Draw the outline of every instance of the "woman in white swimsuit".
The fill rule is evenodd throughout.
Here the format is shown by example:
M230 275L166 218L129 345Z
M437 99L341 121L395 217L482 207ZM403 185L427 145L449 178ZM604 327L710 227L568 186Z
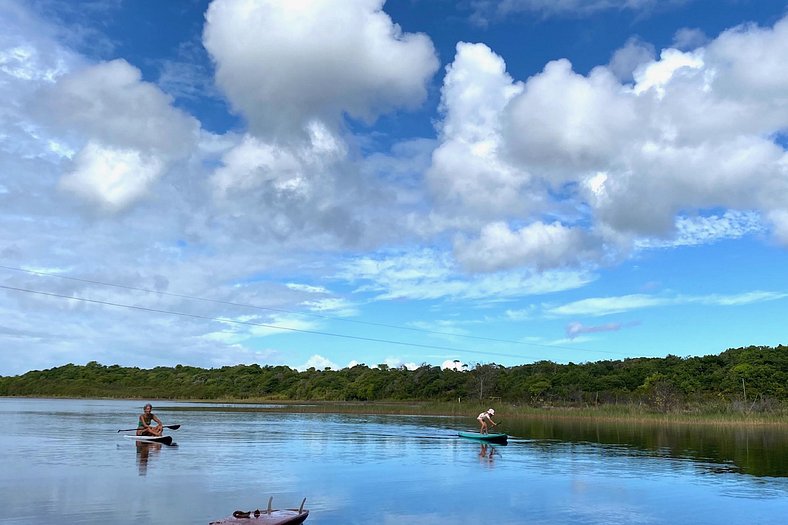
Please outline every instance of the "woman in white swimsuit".
M498 425L492 420L491 416L495 414L495 411L491 408L486 411L481 413L477 418L481 426L480 433L484 434L488 433L487 420L494 426Z

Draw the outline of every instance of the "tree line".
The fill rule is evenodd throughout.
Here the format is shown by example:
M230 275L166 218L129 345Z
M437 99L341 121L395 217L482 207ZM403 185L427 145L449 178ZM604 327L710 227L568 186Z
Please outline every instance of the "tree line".
M753 346L726 350L720 354L695 357L634 358L583 363L559 364L549 361L506 367L494 363L480 364L461 370L443 369L425 364L414 370L361 364L351 368L298 371L290 367L252 364L209 369L181 365L148 369L115 365L106 366L93 361L83 365L70 364L46 370L28 372L22 375L0 377L0 396L79 397L98 397L207 400L222 399L318 400L323 401L446 401L499 400L517 404L578 406L638 403L659 411L669 411L694 403L728 403L751 410L765 410L788 401L788 346Z

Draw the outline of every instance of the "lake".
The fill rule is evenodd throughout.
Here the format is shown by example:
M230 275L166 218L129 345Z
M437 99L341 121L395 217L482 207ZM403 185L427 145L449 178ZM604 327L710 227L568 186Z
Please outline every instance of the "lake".
M288 414L239 410L237 406L154 401L154 412L167 424L182 424L181 429L170 432L178 446L138 445L116 430L135 427L144 403L139 401L0 398L2 465L0 472L0 524L205 524L231 515L234 510L265 509L271 495L274 508L298 507L304 497L310 513L306 525L393 524L785 524L788 516L788 439L785 430L696 426L595 425L587 422L511 421L499 410L500 429L512 435L507 446L487 446L455 436L458 430L476 430L475 417L371 416L316 414Z

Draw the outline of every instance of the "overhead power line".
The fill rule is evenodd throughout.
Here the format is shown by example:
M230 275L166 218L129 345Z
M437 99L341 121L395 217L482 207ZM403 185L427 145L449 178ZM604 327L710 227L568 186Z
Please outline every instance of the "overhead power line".
M145 288L74 277L1 265L0 268L37 275L62 279L141 292L151 293L178 298L237 307L314 317L335 321L404 330L436 335L458 337L513 344L530 344L536 346L556 347L551 345L542 345L535 343L527 343L520 341L494 338L464 334L459 334L383 323L357 320L319 314L311 312L303 312L279 308L261 306L252 304L221 300L149 289Z
M344 318L308 312L297 311L279 308L201 297L192 295L169 292L140 287L82 278L4 265L0 265L0 269L4 269L19 272L40 276L60 279L96 285L160 295L170 297L236 307L319 318L339 322L381 327L447 337L461 338L500 343L546 348L618 355L628 355L620 352L587 349L583 348L531 342L440 331L406 326ZM265 325L281 329L286 329L275 325Z
M516 357L532 359L539 359L534 356L516 355L443 346L408 342L327 332L274 325L270 324L209 316L169 310L132 305L55 293L16 287L0 285L0 289L2 289L51 297L66 299L107 306L131 309L140 311L165 314L218 322L268 328L279 330L363 341L421 348L441 350L462 353L467 353L506 357Z

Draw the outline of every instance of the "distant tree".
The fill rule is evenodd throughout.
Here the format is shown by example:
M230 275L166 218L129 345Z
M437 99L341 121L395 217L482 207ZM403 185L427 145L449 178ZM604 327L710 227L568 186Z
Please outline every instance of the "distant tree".
M403 366L392 368L382 364L370 369L365 363L340 370L310 368L301 372L286 366L239 365L208 369L180 365L147 369L101 364L93 360L81 366L70 363L59 367L0 378L0 396L50 396L195 399L243 399L254 398L340 401L413 400L500 399L512 402L583 404L614 403L640 401L658 412L680 409L687 402L726 402L747 410L766 410L788 400L788 346L776 347L752 347L729 349L718 355L683 358L671 355L664 358L636 358L564 365L546 361L507 367L492 363L475 365L472 369L451 367L444 369L424 363L413 371Z

